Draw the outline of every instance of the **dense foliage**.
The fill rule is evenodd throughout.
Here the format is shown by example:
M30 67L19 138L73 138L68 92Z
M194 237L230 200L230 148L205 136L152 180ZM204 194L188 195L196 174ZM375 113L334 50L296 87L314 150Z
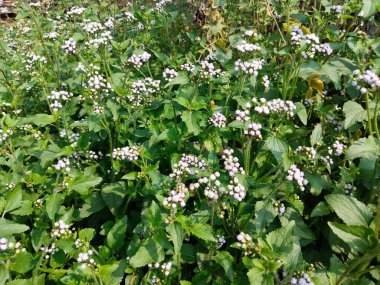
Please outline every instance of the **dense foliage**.
M61 1L19 2L17 20L0 27L0 284L182 284L347 284L380 284L380 244L378 239L380 212L380 136L379 132L380 80L379 0L337 0L298 1L294 0L135 1L112 4L108 1Z

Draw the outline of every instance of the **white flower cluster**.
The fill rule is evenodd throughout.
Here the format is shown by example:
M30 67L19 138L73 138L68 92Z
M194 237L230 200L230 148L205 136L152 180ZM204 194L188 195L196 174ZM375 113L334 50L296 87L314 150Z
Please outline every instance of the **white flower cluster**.
M186 184L180 183L176 186L176 190L170 190L169 195L169 197L166 197L163 202L163 205L169 208L174 209L178 208L179 207L185 207L186 205L185 197L187 192L188 194L188 190L185 185Z
M96 263L95 260L91 257L93 254L93 250L88 250L88 251L81 253L80 252L77 258L77 262L82 263L80 267L83 269L86 269L88 265L89 266L93 266L97 264Z
M90 22L86 24L85 24L83 28L86 32L90 34L94 34L99 31L104 30L105 28L101 23L95 22Z
M180 68L181 70L186 71L192 73L194 72L196 67L195 66L194 64L190 63L185 63L181 65Z
M207 166L206 162L193 155L192 154L188 155L183 154L179 162L175 164L174 163L173 172L168 177L178 179L185 175L195 175L199 174L199 170L205 170Z
M248 30L244 32L244 36L250 37L253 36L257 36L257 32L256 34L253 30Z
M244 110L236 110L236 119L237 121L248 122L250 118L249 113L250 113L248 109Z
M114 28L115 23L115 19L113 17L109 17L104 23L104 25L105 27L110 29Z
M249 52L260 51L261 49L260 47L254 44L248 43L246 41L242 41L241 43L236 46L236 47L239 51L244 53L245 52Z
M201 78L210 79L215 76L216 77L222 74L222 70L218 68L215 68L214 64L206 60L200 62L201 70L200 74Z
M352 82L352 86L356 87L363 94L367 93L369 89L369 91L375 92L375 91L380 89L380 78L373 72L369 70L365 70L365 71L366 72L362 73L358 70L353 71L354 77Z
M289 100L285 101L281 99L275 99L268 101L264 98L260 98L259 100L256 98L252 98L252 102L256 105L254 109L257 112L261 114L282 113L286 114L288 116L292 117L294 116L294 112L296 108L295 104L291 101Z
M70 229L70 225L66 224L64 221L60 220L59 221L54 223L54 226L50 234L52 238L65 238L70 237L73 233L72 229Z
M149 103L152 99L152 95L156 94L159 91L160 87L160 80L155 80L151 78L146 78L143 80L139 80L132 83L131 92L132 90L132 95L128 95L127 97L131 104L135 107L141 106L145 103Z
M136 19L133 13L129 11L126 11L124 12L125 18L128 22L132 22L132 21L136 20Z
M75 54L76 52L76 41L72 38L69 39L65 41L63 46L62 47L63 51L64 49L65 54Z
M111 84L101 75L96 72L94 73L96 74L88 74L89 78L87 83L84 83L84 87L88 87L91 93L95 94L97 93L101 95L101 98L108 95L110 91L113 91Z
M66 172L69 172L70 170L70 160L67 158L63 158L59 160L58 161L54 166L53 166L55 170L59 171L62 170Z
M262 84L264 85L265 89L268 89L270 85L269 75L268 77L268 75L264 75L262 79Z
M293 152L296 154L301 153L299 152L305 153L309 160L310 159L315 159L317 154L316 149L315 151L314 147L301 146L298 146L296 150Z
M224 236L217 235L216 237L216 241L218 246L218 249L222 247L226 242L226 241Z
M96 152L91 150L88 150L86 154L86 156L90 159L96 160L100 159L104 157L103 153L100 151Z
M55 39L60 35L56 32L55 31L48 33L43 34L45 35L42 37L45 39L49 39L53 40Z
M321 155L320 160L326 164L327 166L331 166L334 162L330 155L325 155L327 156L322 156Z
M249 123L245 129L244 130L244 135L253 137L259 140L262 139L262 135L260 130L262 127L263 126L259 123Z
M239 181L237 177L234 177L230 182L230 183L228 186L228 194L234 198L236 200L240 202L244 199L246 195L246 191L245 187L241 184L240 185Z
M340 5L334 5L333 4L332 9L335 13L340 14L342 12L342 8L344 8Z
M163 73L163 78L169 82L171 82L176 76L177 78L178 73L175 71L177 70L166 68Z
M204 190L204 195L208 198L215 201L219 199L219 195L223 195L226 191L219 180L217 179L221 176L219 172L215 172L208 177L203 177L198 180L198 182L190 185L190 190L194 190L199 188L202 184L205 184L206 186Z
M73 6L75 7L71 7L66 13L66 15L70 18L74 18L72 17L78 16L84 13L86 10L85 8L81 7Z
M216 113L214 113L213 116L208 119L208 122L215 127L219 128L223 128L226 127L226 123L227 119L226 118L222 113L218 112Z
M170 269L171 271L172 264L171 262L163 263L161 264L157 262L158 263L149 263L148 266L150 268L160 269L164 274L166 276L168 276L170 273Z
M235 70L240 71L241 71L246 74L251 75L257 76L258 75L258 71L262 69L265 62L262 58L262 60L242 61L241 59L238 59L235 63Z
M63 106L62 103L67 101L74 96L73 95L73 94L66 91L52 91L50 95L49 94L48 99L52 101L49 105L52 110L56 112Z
M243 167L241 167L237 157L234 157L233 154L234 153L233 149L227 149L223 151L222 159L224 160L224 169L229 172L229 176L234 177L235 177L236 174L240 174L244 175L245 173Z
M250 235L243 232L240 232L237 236L238 243L237 241L237 243L240 248L243 249L244 253L245 256L253 254L254 244Z
M13 133L14 132L10 129L5 130L0 128L0 143L3 142L9 138Z
M156 10L159 12L163 12L166 5L172 2L172 0L159 0L156 4Z
M93 104L93 112L96 114L103 114L104 112L104 107L100 106L99 103L95 102Z
M333 143L332 148L330 146L328 149L328 153L331 155L335 155L339 156L344 153L343 152L346 146L342 143L337 140Z
M311 280L308 274L306 273L304 273L302 277L298 278L294 277L290 280L290 284L295 285L314 285L314 284Z
M29 71L38 63L46 64L47 62L46 57L44 56L40 56L36 54L33 52L28 52L26 55L26 59L21 62L25 63L25 68L28 72Z
M137 146L130 146L132 147L125 146L127 147L113 149L112 155L113 159L118 160L125 160L134 161L138 160L139 156L139 151Z
M17 254L21 252L22 251L26 251L26 249L22 248L20 242L16 242L16 243L8 241L8 239L3 237L4 238L0 238L0 253L7 253L8 256L11 252Z
M41 247L40 250L45 253L44 259L48 259L53 255L59 251L59 248L56 247L54 243L52 243L50 247Z
M111 34L111 31L103 31L99 36L99 37L93 39L89 39L91 40L87 42L84 44L88 47L91 47L97 49L101 46L107 44L109 40L112 40L113 38Z
M277 212L278 215L281 216L285 213L286 209L284 204L278 201L275 201L271 204L273 204L273 206Z
M345 193L348 195L353 196L353 195L357 188L351 184L350 183L346 183L344 186Z
M308 183L308 180L304 178L304 172L301 171L297 166L293 164L288 171L288 176L285 178L289 181L291 181L295 180L302 191L306 190L305 189L305 187Z
M143 53L139 55L135 55L135 54L131 56L128 60L128 62L132 64L137 68L141 68L141 66L151 58L151 54L150 54L147 52L143 52Z

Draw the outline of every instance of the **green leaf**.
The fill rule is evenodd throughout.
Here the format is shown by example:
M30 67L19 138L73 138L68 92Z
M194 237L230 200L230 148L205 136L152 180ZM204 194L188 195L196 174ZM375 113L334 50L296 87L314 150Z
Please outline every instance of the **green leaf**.
M316 144L317 143L321 142L323 138L322 127L320 123L316 125L316 126L312 132L310 139L311 144L312 146Z
M215 239L213 235L213 230L210 224L203 224L197 223L192 226L190 230L193 235L197 237L206 241L215 241Z
M363 252L367 250L369 245L367 240L368 236L368 228L360 226L349 226L332 222L327 222L332 231L336 235L346 243L348 244L351 250L358 252Z
M367 157L380 156L380 140L375 138L371 136L367 138L362 138L356 141L350 146L346 152L345 159L355 159L361 157Z
M183 121L184 121L189 132L195 135L198 135L200 132L200 127L197 116L197 112L191 111L183 111L181 117Z
M376 5L380 5L380 1L378 0L363 0L363 4L362 9L360 13L360 15L364 18L368 18L375 14L376 12Z
M234 259L227 251L220 251L216 254L215 259L216 263L217 263L222 266L226 274L230 281L233 281L234 279L233 263Z
M112 214L116 216L118 208L123 204L124 198L126 194L126 184L123 182L117 182L115 183L107 184L106 186L102 188L101 194L104 201L112 213Z
M323 202L318 203L315 207L311 213L310 217L315 217L324 216L330 214L330 210L327 204L327 203Z
M94 187L99 184L103 180L101 177L91 176L78 176L80 177L76 177L72 183L72 185L71 189L77 192L82 195L88 195L88 190L93 187Z
M83 228L85 229L81 229L79 233L79 239L89 242L94 238L95 234L95 230L92 228Z
M20 184L19 186L18 184L15 188L9 191L6 197L6 201L7 201L3 214L10 212L20 207L21 206L22 198L22 192Z
M283 227L271 232L266 236L266 240L271 249L275 252L281 254L285 254L291 252L293 246L293 242L295 239L294 233L295 227L295 221L291 221Z
M261 201L257 201L255 207L255 221L256 229L259 233L260 232L268 225L274 220L277 215L277 214L273 206L271 201L265 201L267 202Z
M46 201L46 211L48 215L48 216L51 220L55 220L55 214L57 213L60 206L63 200L63 196L61 194L55 193L47 196Z
M23 224L19 224L3 218L0 218L0 236L3 237L7 236L24 232L28 230L29 228L29 227Z
M295 105L296 105L296 109L295 113L297 114L301 122L306 126L307 124L307 112L306 108L302 103L298 102L296 102Z
M108 285L119 285L122 283L125 272L125 270L127 266L127 261L125 260L121 260L121 261L111 264L103 265L99 266L99 272L96 274L99 276L103 283L101 284Z
M141 245L137 251L134 256L132 256L129 262L132 267L137 268L145 266L149 263L155 262L159 262L163 260L165 255L162 246L151 238L149 238Z
M124 244L125 238L126 240L125 235L127 228L127 226L128 218L126 214L121 220L118 220L108 233L107 236L107 243L111 249L115 251L121 248Z
M164 88L166 88L170 86L177 85L185 85L189 83L189 79L185 73L178 73L177 77L176 77L171 81L164 86Z
M180 253L184 237L184 233L181 224L180 224L176 222L174 223L169 224L169 225L166 230L169 234L174 246L174 251L176 255L179 253Z
M40 127L43 127L56 121L56 119L54 116L46 114L37 114L26 118L24 118L20 120L19 125L27 124L28 123L32 123Z
M320 194L322 190L327 188L330 184L328 180L328 176L324 175L324 176L317 174L305 173L305 178L309 181L311 188L311 193L316 196Z
M288 149L289 147L286 142L277 138L278 137L271 136L267 138L263 147L264 150L268 150L272 152L273 156L275 157L278 162L281 162L283 158L283 153L288 152Z
M19 252L21 253L17 254L14 260L11 264L12 271L14 271L22 274L27 272L31 270L34 266L34 263L32 254L28 252Z
M344 127L347 129L351 127L353 125L358 122L362 122L366 120L367 120L367 113L365 109L359 104L353 101L349 101L344 103L343 107L343 111L345 115Z
M348 225L360 225L367 226L370 221L372 217L372 213L368 209L366 205L355 198L346 196L342 194L332 194L325 196L325 198L330 207L333 209L338 216L340 218Z
M263 284L263 271L257 268L253 268L249 270L247 274L250 284L251 285Z

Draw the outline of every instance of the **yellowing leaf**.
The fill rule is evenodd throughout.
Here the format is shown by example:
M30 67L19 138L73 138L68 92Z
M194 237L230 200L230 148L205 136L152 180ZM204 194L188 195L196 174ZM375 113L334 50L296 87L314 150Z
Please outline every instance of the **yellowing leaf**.
M311 34L310 30L308 30L310 29L304 26L302 26L301 29L302 30L304 34Z
M308 80L308 82L309 88L313 88L313 89L317 90L318 93L322 95L324 93L322 93L324 89L324 83L319 79L319 75L317 74L312 74Z

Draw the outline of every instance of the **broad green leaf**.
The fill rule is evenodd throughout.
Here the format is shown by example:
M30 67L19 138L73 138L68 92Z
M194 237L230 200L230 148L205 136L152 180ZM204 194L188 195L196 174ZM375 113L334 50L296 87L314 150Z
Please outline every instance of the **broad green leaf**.
M299 118L302 123L306 126L307 124L307 112L306 108L302 103L298 102L295 103L296 107L296 111L295 112Z
M197 223L192 226L190 231L192 232L190 233L197 237L206 241L215 241L215 237L213 235L213 231L212 227L208 224L203 224Z
M288 151L289 145L288 147L287 143L273 136L271 136L267 138L263 147L263 149L271 151L274 156L277 160L279 162L283 161L282 160L283 153Z
M317 124L312 132L310 139L311 144L312 146L316 144L317 143L321 142L323 138L322 127L320 123L318 124Z
M288 224L283 227L271 232L266 236L266 240L271 249L277 253L281 254L285 254L291 252L295 238L294 234L295 226L295 222L291 220Z
M257 201L255 207L255 221L256 229L259 233L260 232L268 225L274 220L277 215L277 214L273 206L271 201L265 201L267 202L261 201Z
M184 237L184 233L181 224L180 224L176 222L174 223L169 224L169 225L166 230L169 234L174 246L174 251L176 255L181 251L181 249Z
M200 132L201 131L197 116L198 113L195 111L183 111L181 116L183 121L184 121L189 132L195 135L198 135Z
M363 0L363 4L362 9L360 13L360 15L364 18L368 18L375 14L377 9L376 6L379 5L380 5L380 1L378 0Z
M79 239L89 242L94 238L95 234L95 230L92 228L83 228L85 229L81 229L79 233Z
M189 83L189 79L185 73L179 73L175 78L164 86L166 88L170 86L177 85L185 85Z
M363 122L363 121L367 120L367 113L365 109L359 104L353 101L348 101L344 103L343 107L343 111L345 115L344 127L347 129L351 127L353 125L358 122Z
M351 250L358 252L363 252L368 249L369 244L367 240L368 240L368 235L369 234L367 227L357 226L349 226L332 222L328 222L329 226L335 235L336 235L346 243L348 244Z
M40 127L43 127L56 121L56 117L46 114L37 114L27 118L21 119L19 123L20 125L28 123L32 123Z
M103 180L101 177L91 176L78 176L80 177L76 177L72 183L72 185L71 189L77 192L82 195L87 195L90 188L94 187L99 184Z
M19 224L3 218L0 218L0 236L2 237L20 233L22 233L28 230L29 228L29 227L23 224Z
M31 270L34 266L33 256L31 253L27 252L22 252L18 254L17 254L14 260L11 264L12 268L12 271L14 271L22 274L27 272Z
M137 268L142 267L148 264L148 263L157 262L161 262L164 258L164 252L162 246L151 238L149 238L141 245L137 251L134 256L132 256L129 262L132 267Z
M251 285L263 284L263 271L257 268L253 268L249 270L247 274L250 284Z
M20 207L21 206L22 198L22 192L20 184L19 186L18 184L15 188L9 191L6 197L6 201L7 201L3 214L10 212Z
M111 249L115 250L115 251L119 249L124 245L124 241L126 240L125 235L127 228L128 217L125 215L122 219L117 221L113 227L111 229L107 235L107 243Z
M333 209L338 216L340 218L348 225L360 225L367 226L369 222L370 222L372 218L372 214L369 210L365 204L359 201L355 198L351 197L341 194L332 194L325 196L325 198L330 207Z
M310 215L310 217L315 217L324 216L330 214L330 210L327 204L328 203L321 201L323 202L318 203L313 210Z
M217 263L222 266L226 274L230 281L233 281L234 279L234 275L233 266L234 258L226 251L220 251L216 254L215 259L216 263Z
M99 270L97 274L100 278L102 280L102 284L107 285L119 285L122 283L127 265L127 261L125 260L121 260L121 261L113 263L114 264L108 264L99 266Z
M328 179L329 179L327 175L322 176L322 175L317 174L305 173L305 178L309 181L311 188L311 193L316 196L320 194L322 190L327 188L330 184Z
M123 204L124 198L126 194L126 186L124 182L119 182L115 183L107 184L104 188L103 186L101 193L104 201L112 213L112 214L116 216L118 208Z
M375 138L371 136L367 138L362 138L356 141L347 149L345 159L354 159L362 157L367 157L380 156L380 140Z
M55 214L57 213L60 206L63 200L63 196L62 195L58 193L54 193L47 196L46 201L46 211L48 215L49 218L54 221L55 219Z

